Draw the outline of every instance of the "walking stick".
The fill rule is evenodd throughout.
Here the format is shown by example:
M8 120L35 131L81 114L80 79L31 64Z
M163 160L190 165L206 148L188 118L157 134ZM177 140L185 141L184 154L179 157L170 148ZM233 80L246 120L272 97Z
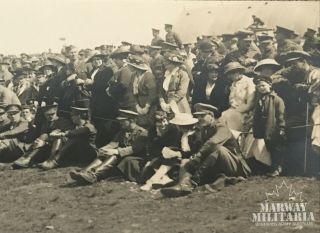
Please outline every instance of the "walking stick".
M306 174L307 166L307 153L308 137L307 133L308 131L308 127L306 127L305 130L305 138L304 153L304 174ZM306 125L308 125L309 119L309 104L307 101L306 112Z

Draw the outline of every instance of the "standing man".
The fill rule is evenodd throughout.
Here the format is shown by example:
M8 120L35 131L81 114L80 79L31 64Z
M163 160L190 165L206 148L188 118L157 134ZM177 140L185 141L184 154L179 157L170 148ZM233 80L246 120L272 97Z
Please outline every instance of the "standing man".
M160 30L158 29L152 28L152 30L153 38L151 42L151 46L161 46L164 40L159 36Z
M10 73L9 69L10 65L9 62L5 61L0 61L0 80L4 80L4 86L7 87L9 87L7 86L11 83L13 76L13 75L14 74Z
M165 41L170 43L175 44L180 48L183 48L183 44L178 34L172 30L173 26L172 24L165 24L165 31L167 32Z

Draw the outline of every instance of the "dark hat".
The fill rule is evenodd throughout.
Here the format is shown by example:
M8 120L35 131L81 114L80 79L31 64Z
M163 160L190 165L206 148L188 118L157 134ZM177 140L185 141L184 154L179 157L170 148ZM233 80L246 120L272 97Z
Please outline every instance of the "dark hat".
M109 56L106 54L95 54L89 58L89 59L85 62L88 63L92 62L94 58L101 58L99 59L104 60Z
M261 81L262 83L262 81L267 83L271 85L272 85L272 78L269 76L261 75L259 75L253 79L253 81L257 86Z
M125 46L131 46L133 44L131 43L126 41L122 41L121 44Z
M43 72L44 68L46 68L47 67L52 69L53 72L54 70L55 74L58 70L56 66L52 63L50 61L46 61L43 66L42 65L39 69L40 72Z
M55 102L53 102L53 103L42 106L41 107L42 111L47 113L49 112L53 112L53 113L57 111L58 107L58 104Z
M76 111L83 112L87 112L89 110L90 100L88 99L80 99L82 100L78 100L74 102L73 106L71 106L71 109Z
M178 48L179 47L175 44L167 42L163 42L162 44L162 48L164 49L173 50L177 50Z
M204 115L208 113L213 113L215 117L217 115L219 111L218 112L218 108L212 105L202 103L198 103L194 105L194 108L196 112L192 114L197 115Z
M199 46L198 45L199 50L204 51L212 51L213 47L213 44L210 40L204 39L200 41Z
M285 35L289 37L294 35L295 32L293 30L280 26L276 26L276 30L275 33L279 33Z
M171 24L167 24L169 23L165 24L165 28L166 27L172 28L174 26Z
M144 51L139 45L131 45L130 48L130 50L129 50L131 54L137 55L141 55L145 52Z
M145 71L149 69L149 67L146 63L144 59L140 56L136 55L131 55L131 53L125 61L128 65L132 66L140 70L144 70Z
M262 33L262 34L257 36L260 43L263 41L270 40L272 41L274 38L273 36L266 33Z
M278 63L273 59L263 59L258 62L254 68L254 71L259 71L262 67L267 66L274 68L275 71L279 70L280 68L281 70L281 65Z
M246 69L238 62L231 62L227 64L226 64L224 68L224 74L226 74L236 70L241 72L245 72Z
M129 54L129 49L125 47L121 46L123 47L120 47L114 51L113 52L110 57L113 58L114 58L121 54L123 55L124 54Z
M307 27L307 31L304 33L304 37L307 38L312 37L310 38L314 37L315 33L316 35L316 31L314 29L308 28Z
M9 112L17 113L21 111L22 109L21 105L17 104L10 104L6 106L5 108L6 112L10 113Z
M54 62L58 63L62 66L64 66L66 63L65 58L60 55L52 54L53 55L48 55L47 58L48 60Z
M254 33L252 31L246 30L239 30L239 31L235 33L235 36L240 40L252 40L252 37Z
M152 31L155 32L160 32L160 30L155 28L152 28Z
M133 111L129 110L127 110L119 109L119 116L115 119L120 120L133 119L137 117L138 115L139 114Z
M293 61L301 59L310 59L311 57L312 56L308 53L304 51L297 50L295 51L290 51L286 53L286 61L287 63Z
M183 64L184 62L183 58L182 57L182 56L172 53L167 53L169 54L166 54L165 58L170 62L176 64Z

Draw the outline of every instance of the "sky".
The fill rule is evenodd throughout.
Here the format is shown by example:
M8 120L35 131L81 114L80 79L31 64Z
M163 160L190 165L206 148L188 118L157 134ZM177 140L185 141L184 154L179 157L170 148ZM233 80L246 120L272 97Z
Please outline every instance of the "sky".
M164 23L172 23L175 29L181 36L184 42L194 42L197 35L220 34L226 32L234 32L241 28L247 27L252 22L251 15L255 14L263 20L269 28L273 28L277 25L286 26L302 34L308 26L317 29L320 24L320 1L309 2L305 1L282 2L272 1L268 2L246 1L181 1L159 0L0 0L1 6L0 20L1 24L0 53L6 54L35 53L46 51L50 48L54 53L61 50L63 44L73 44L81 48L91 48L103 44L113 44L117 45L123 40L138 44L149 44L152 38L151 28L155 27L161 29L161 34L164 38ZM58 39L62 37L66 38L65 42Z

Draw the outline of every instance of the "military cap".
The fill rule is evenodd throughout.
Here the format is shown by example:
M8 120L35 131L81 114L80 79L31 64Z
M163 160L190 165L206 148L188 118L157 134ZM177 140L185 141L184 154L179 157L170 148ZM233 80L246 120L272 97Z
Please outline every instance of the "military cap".
M259 75L253 79L253 82L257 85L261 82L265 82L271 85L272 85L272 78L269 76L263 75Z
M120 120L133 119L137 117L138 115L138 113L130 110L119 109L119 116L115 119Z
M307 38L313 38L316 33L317 32L313 29L309 28L306 29L308 30L304 33L304 37Z
M89 58L86 62L87 63L88 63L92 62L94 58L98 58L102 60L104 60L109 56L106 54L95 54Z
M201 40L198 47L200 49L198 50L204 51L208 51L208 52L212 51L213 47L213 45L211 41L206 39L202 40Z
M226 64L224 68L224 74L226 74L236 70L241 72L245 72L246 69L238 62L231 62L227 64Z
M276 26L276 30L275 33L279 33L285 35L289 37L294 35L295 32L293 30L280 26Z
M300 51L298 50L296 51L290 51L286 53L286 61L287 63L293 61L301 59L310 59L311 57L312 56L308 53L304 51Z
M212 105L201 103L196 103L194 106L195 111L197 111L193 114L196 115L204 115L208 113L212 113L216 116L218 113L218 108Z
M131 54L140 55L141 55L145 52L144 51L139 45L131 45L129 51Z
M164 49L173 50L177 50L178 48L179 47L175 44L167 42L164 41L162 44L162 48Z
M272 67L275 69L273 70L277 70L281 69L281 65L274 60L275 59L271 59L267 58L269 59L264 59L259 61L254 68L254 71L259 71L263 66L267 66Z
M235 35L238 39L245 40L252 40L253 32L248 30L239 30L239 31L235 33Z
M168 28L166 27L171 28L174 26L171 24L167 24L169 23L165 24L165 28Z
M110 57L113 58L114 58L121 54L123 55L124 54L129 54L129 49L126 47L122 47L124 46L120 47L114 51L113 52Z
M127 64L140 70L144 70L145 71L149 69L149 67L145 62L145 61L141 56L135 55L129 55L127 59L125 61Z
M89 109L90 100L88 99L79 99L81 100L74 101L72 106L71 107L72 110L82 112L87 112Z
M60 55L56 54L52 55L48 55L47 58L49 61L55 62L61 65L62 66L66 65L66 61L65 58Z
M273 40L275 38L273 36L266 33L263 33L257 36L260 43L263 41L269 40Z
M42 104L42 106L40 106L43 112L49 113L53 113L57 111L58 107L58 104L56 102L52 102L54 103Z
M17 104L10 104L6 106L5 109L7 113L17 113L21 111L22 109L21 105Z
M52 71L57 72L58 70L56 66L52 63L50 61L46 61L43 66L42 65L39 69L40 72L43 72L45 68L50 68Z
M159 34L160 30L159 29L153 28L152 29L153 32L158 32Z
M196 124L198 121L198 119L193 117L191 114L185 113L179 113L175 114L174 118L169 121L171 124L183 126Z

